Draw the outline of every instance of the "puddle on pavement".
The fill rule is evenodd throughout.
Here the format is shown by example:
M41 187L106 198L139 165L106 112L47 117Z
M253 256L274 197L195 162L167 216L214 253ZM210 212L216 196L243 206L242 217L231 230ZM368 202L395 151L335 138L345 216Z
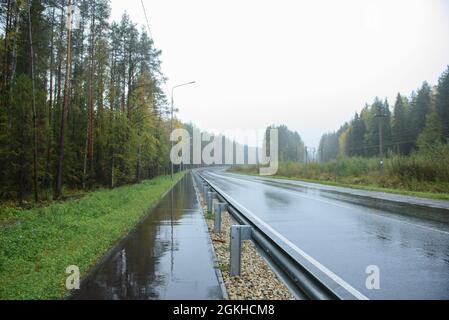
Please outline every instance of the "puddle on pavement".
M95 299L133 299L137 300L180 299L196 300L201 299L222 299L222 295L215 272L209 235L196 196L192 181L192 177L189 173L161 201L148 215L145 219L99 268L81 283L81 289L75 292L71 298L84 300Z

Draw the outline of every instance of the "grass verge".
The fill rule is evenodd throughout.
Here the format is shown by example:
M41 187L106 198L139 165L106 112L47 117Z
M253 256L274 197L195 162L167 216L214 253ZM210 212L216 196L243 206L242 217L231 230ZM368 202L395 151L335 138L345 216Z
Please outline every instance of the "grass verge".
M363 184L359 183L355 184L348 182L337 182L328 180L312 179L303 178L297 177L291 177L283 175L275 175L268 178L282 179L294 181L300 181L332 186L343 187L362 190L389 193L393 194L413 196L423 198L435 200L444 200L449 201L449 193L443 192L433 192L415 191L403 188L388 188L370 184ZM229 172L248 175L253 176L260 176L257 172L257 168L253 167L245 166L246 167L230 168ZM339 178L343 180L345 178Z
M161 177L135 185L122 187L112 190L104 190L93 192L78 200L72 200L44 207L29 209L0 207L0 299L15 300L61 299L66 296L65 280L68 275L64 272L69 265L78 265L82 276L88 272L103 255L110 248L135 226L145 214L148 208L160 199L162 195L172 187L173 183L169 177ZM182 173L175 176L175 183L181 178Z
M357 189L369 191L382 192L400 195L406 195L436 200L445 200L449 201L449 194L445 193L422 192L399 189L387 188L370 185L366 185L343 183L329 181L306 179L298 179L281 176L275 176L272 178L284 179L288 180L301 181L326 185L344 187L353 189Z

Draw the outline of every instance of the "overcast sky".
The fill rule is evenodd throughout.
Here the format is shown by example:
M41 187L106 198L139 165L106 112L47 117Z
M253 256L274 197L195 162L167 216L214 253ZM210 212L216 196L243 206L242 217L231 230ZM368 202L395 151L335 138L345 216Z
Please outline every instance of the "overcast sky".
M392 104L398 91L407 95L426 80L435 85L439 76L449 63L449 0L327 0L310 1L290 0L144 0L156 46L163 51L163 71L169 78L168 86L195 80L197 85L178 89L175 94L176 105L180 110L179 117L186 122L192 121L203 129L223 131L230 129L260 129L272 124L284 124L300 133L308 146L316 147L323 132L335 130L375 97L388 98ZM142 26L145 22L140 0L112 0L112 18L118 20L125 9L135 22Z

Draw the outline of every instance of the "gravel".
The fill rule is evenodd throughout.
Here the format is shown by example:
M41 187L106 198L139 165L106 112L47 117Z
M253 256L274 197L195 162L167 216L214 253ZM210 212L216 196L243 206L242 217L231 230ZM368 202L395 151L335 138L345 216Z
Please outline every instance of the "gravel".
M217 258L218 265L221 271L223 278L230 300L294 300L294 297L283 283L276 275L264 259L259 254L251 241L245 241L243 245L242 271L240 277L230 277L229 271L230 241L230 226L236 224L226 211L222 217L222 234L217 234L213 233L214 224L213 219L210 215L207 215L207 207L200 191L196 188L201 203Z

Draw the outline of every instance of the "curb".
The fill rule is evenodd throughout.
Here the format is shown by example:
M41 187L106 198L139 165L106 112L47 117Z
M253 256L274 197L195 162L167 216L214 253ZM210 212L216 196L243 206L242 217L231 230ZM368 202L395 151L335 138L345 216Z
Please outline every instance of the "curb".
M226 288L222 273L219 267L218 260L209 230L209 229L205 220L205 213L199 197L199 195L197 185L193 175L192 176L193 185L195 190L197 200L199 204L202 215L202 219L203 223L204 224L209 235L209 239L208 242L211 248L213 256L215 273L217 277L222 294L224 300L229 300L229 296Z

